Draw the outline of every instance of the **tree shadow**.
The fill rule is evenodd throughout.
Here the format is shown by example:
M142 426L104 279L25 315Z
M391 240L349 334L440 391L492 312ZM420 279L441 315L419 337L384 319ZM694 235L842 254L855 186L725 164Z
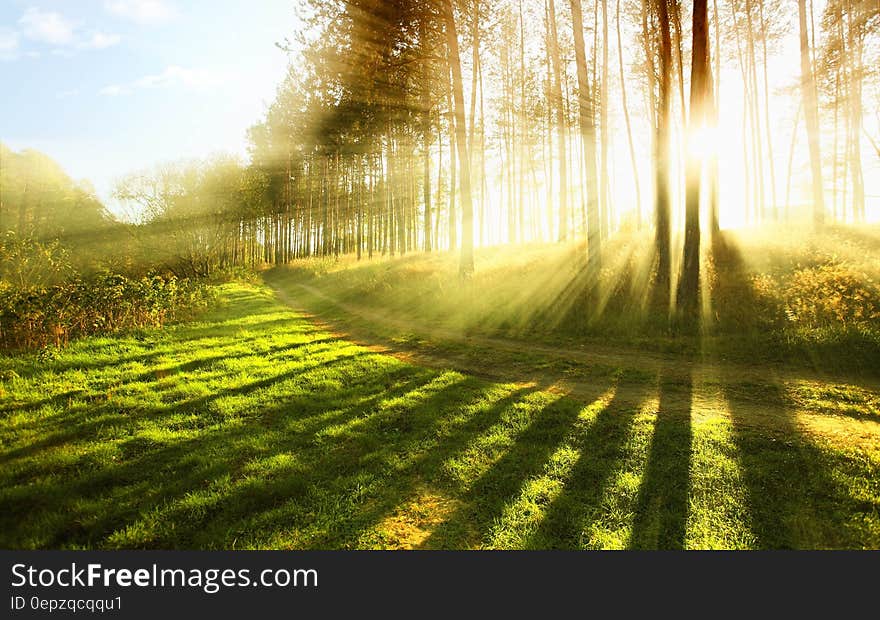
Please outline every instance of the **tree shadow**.
M687 524L689 513L693 435L691 416L693 384L690 370L686 368L683 372L665 368L659 376L659 403L648 456L640 486L629 546L636 549L684 549L686 545Z
M630 389L618 390L612 400L599 411L588 427L574 444L579 454L562 490L546 508L539 526L530 536L527 546L531 548L552 549L576 549L585 547L584 535L597 519L602 509L602 501L613 473L620 464L625 455L626 443L632 431L632 425L646 392L641 385Z
M862 548L871 539L880 544L880 534L871 530L871 515L880 510L880 501L859 487L859 481L869 486L877 474L866 460L848 458L844 452L824 448L804 435L781 387L775 383L759 403L743 400L728 383L723 389L730 413L749 515L749 525L757 547L763 549L834 548Z
M65 415L51 417L26 427L32 431L39 431L44 437L40 440L21 447L5 451L0 456L0 464L39 453L44 450L59 446L76 439L88 438L102 428L115 422L121 413L117 404L105 395L88 405L89 415L82 421L72 422L82 414L81 407L67 410ZM324 360L301 366L289 372L270 375L261 379L233 387L220 389L208 395L182 401L171 402L168 407L147 406L124 412L128 423L138 420L172 416L175 412L184 411L194 415L207 415L210 422L219 421L212 418L208 409L209 404L225 397L245 395L255 391L299 377L306 373L331 367L341 362L350 362L374 354L361 350L351 354L340 355Z
M710 292L716 330L722 332L751 338L760 334L760 321L769 319L772 313L761 309L747 266L741 251L730 233L723 231L712 235L710 255L716 274L713 288Z
M432 382L406 382L399 388L378 393L358 404L326 416L319 412L297 421L292 432L285 431L284 410L277 409L261 411L258 437L254 438L253 429L231 429L212 433L208 440L195 442L199 450L216 450L225 456L219 463L187 473L187 484L179 485L173 494L164 491L161 496L166 507L162 514L162 522L174 523L173 530L153 533L149 546L200 547L224 540L230 530L242 535L254 533L249 524L282 505L312 506L329 493L335 507L356 510L359 506L348 497L345 482L353 477L361 480L389 475L390 459L374 458L378 454L403 450L415 431L390 434L383 431L408 416L424 416L435 413L442 404L453 404L473 397L476 384L467 380L448 383L406 412L380 408L380 403L402 398L424 389ZM253 477L242 475L241 470L248 462L276 457L283 454L295 454L301 465L280 475ZM195 515L184 500L193 489L205 489L198 481L219 479L233 471L232 488L214 496L203 510ZM332 527L336 536L353 528L348 522L350 515L347 510L333 519ZM323 433L334 427L345 427L346 431L324 438ZM169 454L151 454L150 459L156 464ZM129 527L138 525L137 515L129 513ZM310 543L311 549L324 546L319 538ZM308 527L307 521L295 524L301 528ZM272 528L284 527L282 523L274 522ZM125 527L117 522L115 530ZM178 446L176 458L182 453Z
M132 332L115 335L119 340L132 342L143 350L133 355L117 355L104 360L78 360L76 356L89 354L91 345L86 341L72 343L61 355L59 359L42 361L37 359L37 354L31 353L3 358L4 365L23 379L33 379L48 372L61 373L73 370L85 371L117 368L124 365L133 363L148 364L160 357L167 356L173 352L164 349L150 350L156 346L173 345L178 352L185 352L188 347L197 348L206 347L219 348L213 343L223 338L233 342L220 348L239 347L261 341L268 334L273 332L286 335L295 334L304 338L320 335L330 339L325 330L316 329L298 330L299 318L291 317L246 325L249 336L242 337L242 325L194 328L188 327L173 332L175 326L168 326L162 331L155 327L155 335L159 338L154 341L140 341ZM313 341L301 343L308 346Z
M265 445L271 445L270 454L310 445L321 428L375 414L378 402L400 397L422 388L440 373L412 367L398 367L323 392L318 387L307 394L295 395L253 413L246 424L216 424L187 439L164 442L137 435L119 445L119 456L110 463L94 463L88 455L63 467L51 467L44 471L37 465L21 472L19 482L36 481L36 486L20 486L7 495L13 509L3 512L3 538L14 540L25 537L31 524L20 517L27 514L40 515L40 521L54 521L58 524L51 539L40 545L49 548L74 545L93 546L149 509L202 489L212 481L235 472L248 460L266 452ZM186 402L161 413L171 417L177 412L192 413L191 402ZM349 404L338 410L327 409L327 400ZM93 438L100 428L93 428L79 438ZM170 546L185 546L185 538L179 541L163 541ZM177 524L180 535L190 531L185 523ZM274 381L282 381L290 377L277 376ZM240 392L257 388L253 384ZM293 421L296 430L289 430ZM278 501L274 496L266 501Z
M404 466L395 472L394 479L389 479L387 484L366 510L356 516L352 523L353 535L343 545L356 543L356 539L378 524L409 499L413 498L421 485L443 486L438 473L444 462L464 450L472 440L500 421L505 411L537 390L537 387L519 387L493 403L487 409L475 413L447 430L441 430L440 425L449 418L443 416L434 421L422 435L425 439L435 436L432 445L421 452ZM397 446L388 446L386 450L396 450ZM382 461L382 455L375 455Z
M555 400L532 415L527 424L515 437L514 441L488 470L471 483L460 498L462 502L459 508L434 529L423 543L424 548L463 548L477 545L527 480L541 473L554 451L570 433L585 405L599 398L611 386L606 386L604 391L597 385L583 400L576 400L565 397Z

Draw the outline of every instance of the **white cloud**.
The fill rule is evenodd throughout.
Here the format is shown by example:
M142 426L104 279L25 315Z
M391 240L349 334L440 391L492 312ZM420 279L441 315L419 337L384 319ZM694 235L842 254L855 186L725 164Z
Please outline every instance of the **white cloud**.
M232 74L202 69L191 69L173 65L167 67L162 73L145 76L128 84L116 84L105 86L98 93L105 96L118 96L130 94L135 90L146 89L181 87L191 90L202 90L221 86L231 80Z
M99 90L98 94L104 96L119 96L124 94L128 94L131 90L119 85L109 85Z
M56 12L46 12L36 8L28 8L19 21L22 31L27 38L40 42L58 46L71 45L75 40L75 32L77 25Z
M105 0L105 8L110 12L120 17L143 24L158 24L169 20L176 16L177 12L173 5L165 0Z
M79 43L78 46L83 49L89 49L100 50L115 46L120 43L121 39L120 35L116 34L109 34L101 32L96 32L91 34L91 36Z
M209 70L189 69L173 65L166 68L161 74L146 76L136 81L135 86L144 88L167 87L179 85L192 89L208 88L222 85L229 78L228 74L223 74Z
M13 30L6 28L0 28L0 60L12 60L18 57L19 45L19 34Z
M19 31L0 27L0 60L11 60L19 57L19 41L22 36L32 41L50 46L53 56L72 57L75 50L102 50L120 44L121 35L96 31L92 31L87 34L81 30L81 23L70 20L58 13L43 11L38 8L28 8L18 21ZM23 54L28 57L40 57L40 52L31 50Z

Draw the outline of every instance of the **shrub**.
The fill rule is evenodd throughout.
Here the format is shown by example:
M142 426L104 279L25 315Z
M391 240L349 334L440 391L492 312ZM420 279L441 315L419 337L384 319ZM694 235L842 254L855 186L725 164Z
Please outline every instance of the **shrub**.
M42 243L31 238L19 236L11 231L0 236L0 280L11 286L22 288L33 286L47 286L66 280L73 272L69 252L57 241Z
M0 287L0 347L7 349L32 348L64 344L71 338L98 333L116 332L123 329L158 326L169 321L185 318L205 308L213 301L214 289L197 280L180 280L172 276L165 277L157 275L134 279L119 274L103 273L88 279L73 279L62 284L24 288Z
M880 288L866 275L838 263L830 263L817 266L798 269L787 282L783 294L785 301L785 313L788 320L798 328L815 329L830 327L861 328L875 326L880 318Z

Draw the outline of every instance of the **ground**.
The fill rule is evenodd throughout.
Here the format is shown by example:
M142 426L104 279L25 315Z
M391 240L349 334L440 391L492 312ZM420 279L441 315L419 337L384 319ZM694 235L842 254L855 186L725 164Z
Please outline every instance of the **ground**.
M0 358L0 548L737 548L880 548L880 388L869 379L855 380L770 365L698 361L679 355L587 346L569 347L462 333L394 320L363 304L334 301L312 286L269 278L270 284L225 284L217 310L195 322L115 336L80 340L62 351Z

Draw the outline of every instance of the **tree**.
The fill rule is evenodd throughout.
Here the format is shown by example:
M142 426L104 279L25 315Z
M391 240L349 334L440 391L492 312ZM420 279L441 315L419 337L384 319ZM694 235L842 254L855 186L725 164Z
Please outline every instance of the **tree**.
M629 108L624 67L620 9L621 0L617 0L616 5L616 28L619 68L619 76L621 91L621 105L623 110L627 135L627 139L633 176L636 202L635 201L637 224L638 228L641 228L641 189L635 148L633 138L632 126Z
M678 287L677 308L680 318L685 325L696 325L699 315L700 227L701 176L703 171L703 161L694 147L694 142L708 139L703 130L707 127L714 106L708 31L708 0L695 0L693 5L692 52L689 133L689 148L686 172L686 202L684 250L682 272Z
M579 122L586 175L588 260L588 268L594 276L598 274L601 267L601 243L599 205L597 189L595 120L593 111L591 90L588 77L583 29L583 16L581 0L571 0L572 21L574 33L575 55L577 69Z
M670 248L669 152L671 121L671 76L674 71L668 0L655 0L659 28L658 107L656 120L654 146L655 178L655 239L657 258L657 303L665 310L669 305L671 269Z
M445 24L448 50L448 60L452 77L455 127L455 139L458 153L462 211L462 242L460 260L460 276L466 279L470 278L474 270L473 237L473 208L471 190L470 162L467 143L467 133L465 121L463 82L462 75L457 30L452 0L444 0L443 15Z
M559 241L565 241L569 238L568 221L568 189L566 147L566 128L564 102L562 88L562 74L556 16L555 0L548 0L549 53L552 65L552 97L558 134L557 141L559 168Z
M40 240L64 238L71 243L78 243L86 236L106 227L112 222L112 218L95 194L94 189L86 182L76 182L67 175L59 164L45 154L29 149L16 153L0 142L0 233L11 231L22 237L30 237Z
M817 94L814 78L810 50L809 34L807 26L807 15L806 0L798 0L800 54L801 68L801 93L806 124L812 180L813 223L816 228L821 228L825 222L825 213L823 189Z

